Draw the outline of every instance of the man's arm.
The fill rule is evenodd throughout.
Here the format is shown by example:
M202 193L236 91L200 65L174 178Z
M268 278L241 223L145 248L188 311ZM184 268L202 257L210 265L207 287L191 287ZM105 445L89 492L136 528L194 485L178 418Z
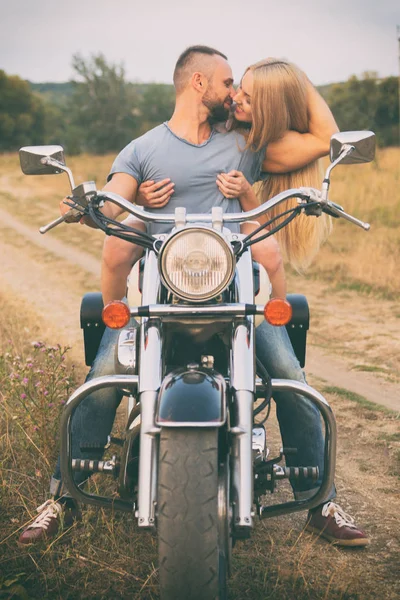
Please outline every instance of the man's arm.
M283 173L298 169L319 158L329 153L331 136L338 131L336 122L328 106L312 84L308 82L308 90L309 132L303 134L293 131L288 131L278 140L269 144L267 148L265 159L261 170L273 173Z
M128 201L133 203L135 201L138 188L138 184L135 178L128 174L124 173L116 173L108 183L104 187L102 191L107 192L112 192L120 195ZM101 210L104 215L112 219L115 219L125 211L122 208L111 202L105 202L105 203ZM84 217L78 220L82 223L94 228L98 228L89 217ZM62 200L60 204L60 211L63 216L71 208ZM71 219L66 222L77 222L77 219Z
M102 191L115 193L121 196L129 202L134 203L135 201L138 188L138 183L134 177L125 173L116 173L108 183L104 187ZM101 210L104 215L110 218L115 219L125 211L122 208L111 202L106 202Z

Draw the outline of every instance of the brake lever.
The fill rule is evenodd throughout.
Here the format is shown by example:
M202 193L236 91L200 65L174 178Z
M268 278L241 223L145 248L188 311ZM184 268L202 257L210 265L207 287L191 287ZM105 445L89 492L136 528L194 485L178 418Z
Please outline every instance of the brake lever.
M46 225L39 228L39 233L44 234L55 227L64 222L70 217L78 217L82 218L85 213L81 211L74 208L71 208L68 212L51 222Z
M97 193L96 184L92 180L81 184L73 188L72 195L67 197L71 202L66 204L71 207L69 211L48 224L39 228L40 233L44 234L55 227L64 222L71 217L77 217L81 218L87 214L88 199L89 195L93 195Z
M321 191L310 187L301 187L300 189L307 198L307 201L313 203L317 203L321 206L322 211L335 218L343 218L367 231L370 229L370 224L362 221L345 212L342 206L323 198ZM305 206L305 209L307 213L307 207Z
M341 212L345 212L344 211L343 207L337 204L330 201L326 201L328 202L322 207L323 212L334 218L340 218L340 215L332 210L331 211L331 207L336 210Z

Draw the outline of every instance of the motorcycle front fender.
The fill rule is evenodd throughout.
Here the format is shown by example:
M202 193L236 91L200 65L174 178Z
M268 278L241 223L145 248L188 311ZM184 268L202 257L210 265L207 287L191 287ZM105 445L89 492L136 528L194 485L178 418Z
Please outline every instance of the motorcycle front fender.
M156 425L160 427L221 427L226 421L226 386L224 378L214 370L194 365L193 367L181 368L173 371L166 376L161 386L158 397L156 416Z

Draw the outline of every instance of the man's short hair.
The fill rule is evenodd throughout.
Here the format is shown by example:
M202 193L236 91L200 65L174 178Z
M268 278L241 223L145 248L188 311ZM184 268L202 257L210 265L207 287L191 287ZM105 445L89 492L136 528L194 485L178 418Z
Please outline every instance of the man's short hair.
M201 61L204 57L218 55L227 60L227 56L215 49L207 46L200 45L196 45L187 48L179 57L174 69L173 80L177 93L181 92L186 85L191 74L197 70L197 66L201 66ZM195 65L197 61L199 64Z

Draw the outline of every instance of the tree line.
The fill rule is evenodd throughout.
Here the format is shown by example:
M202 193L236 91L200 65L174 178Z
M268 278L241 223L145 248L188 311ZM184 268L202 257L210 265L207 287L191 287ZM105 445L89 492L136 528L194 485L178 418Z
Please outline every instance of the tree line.
M21 145L48 144L62 144L69 155L84 152L101 154L118 151L130 141L168 119L172 113L174 102L174 86L162 84L138 84L127 82L123 65L109 64L102 54L86 59L78 54L71 59L75 77L71 82L63 84L31 84L16 76L10 76L0 69L0 151L17 151ZM342 131L368 129L375 132L379 146L399 145L399 90L397 77L378 78L375 72L367 72L360 78L353 76L347 81L318 88L328 103Z

